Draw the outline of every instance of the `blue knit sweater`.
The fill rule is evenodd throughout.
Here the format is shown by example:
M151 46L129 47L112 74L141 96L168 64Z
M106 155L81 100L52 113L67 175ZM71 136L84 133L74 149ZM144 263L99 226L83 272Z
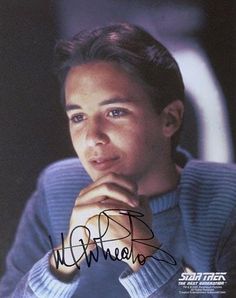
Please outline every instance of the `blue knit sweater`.
M15 241L7 257L7 270L0 283L0 297L62 297L136 297L180 297L178 281L181 274L187 267L196 272L227 272L227 297L234 293L233 282L236 270L236 167L232 165L226 165L196 161L192 161L187 164L182 173L178 189L150 200L150 205L153 215L153 224L152 229L162 246L154 255L158 260L166 259L165 251L172 255L178 264L173 265L151 258L145 263L138 272L132 272L124 262L105 260L101 253L98 262L93 262L89 269L85 262L71 282L65 283L58 280L50 273L48 262L50 251L49 234L55 246L61 242L60 234L67 233L71 211L74 205L74 201L81 189L88 185L91 181L81 165L78 159L68 159L49 166L41 175L39 179L37 189L28 202L18 228Z

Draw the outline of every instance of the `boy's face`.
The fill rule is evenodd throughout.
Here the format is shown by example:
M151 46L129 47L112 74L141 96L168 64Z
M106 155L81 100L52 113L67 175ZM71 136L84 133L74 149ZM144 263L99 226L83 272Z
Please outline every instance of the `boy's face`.
M169 149L170 144L169 139L163 134L163 123L162 114L158 115L154 110L146 92L143 87L124 70L118 64L105 62L95 62L73 67L70 71L67 77L65 85L65 92L66 108L70 124L70 132L74 148L84 167L93 180L97 180L100 177L110 172L114 172L128 177L138 183L155 175L169 162L166 157L166 153Z

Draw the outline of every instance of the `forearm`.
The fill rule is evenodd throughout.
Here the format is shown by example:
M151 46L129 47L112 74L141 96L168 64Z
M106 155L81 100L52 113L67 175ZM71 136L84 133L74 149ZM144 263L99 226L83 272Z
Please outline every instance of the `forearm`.
M74 275L74 278L69 282L63 282L57 279L52 273L50 269L49 260L51 253L50 251L32 267L28 273L24 276L20 280L13 291L10 288L7 283L3 281L1 287L1 293L0 297L13 297L17 298L38 297L71 297L76 289L79 283L79 279L78 275Z

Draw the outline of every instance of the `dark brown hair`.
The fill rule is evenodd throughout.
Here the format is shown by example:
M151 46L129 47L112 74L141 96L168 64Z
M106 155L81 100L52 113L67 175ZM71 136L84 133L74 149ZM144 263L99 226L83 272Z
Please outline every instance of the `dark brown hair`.
M69 41L61 41L56 45L55 52L55 68L62 87L62 98L64 103L64 82L69 70L74 66L94 61L106 61L119 63L123 67L142 83L147 90L149 94L155 110L159 113L170 103L176 99L184 101L184 86L181 74L177 63L168 50L152 36L143 29L134 25L125 23L123 24L116 24L100 28L90 31L82 31L76 35ZM172 148L176 146L178 138L178 131L172 139Z

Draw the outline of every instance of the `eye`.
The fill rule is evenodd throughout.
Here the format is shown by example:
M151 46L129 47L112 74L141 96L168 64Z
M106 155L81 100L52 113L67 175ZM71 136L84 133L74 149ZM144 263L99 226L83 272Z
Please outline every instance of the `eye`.
M85 120L85 115L83 114L76 114L69 117L70 122L75 123L80 123Z
M118 118L126 115L127 113L128 112L124 109L118 108L114 108L116 109L113 109L108 112L108 116L114 118Z

